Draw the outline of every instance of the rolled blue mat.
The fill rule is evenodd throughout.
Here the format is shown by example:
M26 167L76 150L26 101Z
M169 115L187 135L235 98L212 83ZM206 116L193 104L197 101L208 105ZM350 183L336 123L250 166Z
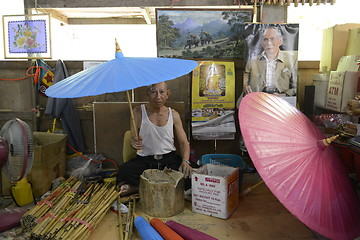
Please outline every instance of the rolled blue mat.
M143 217L139 216L135 218L134 222L135 226L139 233L142 239L143 240L164 240L158 232L143 218Z

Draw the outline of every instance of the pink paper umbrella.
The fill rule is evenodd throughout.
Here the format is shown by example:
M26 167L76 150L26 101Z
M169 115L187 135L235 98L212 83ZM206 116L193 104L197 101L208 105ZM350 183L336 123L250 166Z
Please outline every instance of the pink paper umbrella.
M185 240L218 240L218 239L208 235L204 233L189 227L181 224L175 221L171 220L170 220L165 223L165 224L180 235Z
M305 115L282 99L273 95L260 92L255 92L245 96L240 104L239 113L240 128L249 154L256 168L270 190L287 209L308 227L327 238L339 240L348 240L353 239L360 235L360 200L351 184L350 179L343 164L331 145L327 147L321 140L325 138L318 128Z

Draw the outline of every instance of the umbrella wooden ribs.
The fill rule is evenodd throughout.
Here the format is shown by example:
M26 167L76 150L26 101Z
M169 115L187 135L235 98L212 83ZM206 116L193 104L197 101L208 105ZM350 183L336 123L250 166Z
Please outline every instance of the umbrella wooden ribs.
M76 191L82 183L73 177L71 177L65 181L47 197L25 213L21 220L21 224L24 229L30 232L32 238L37 239L87 239L103 218L119 195L114 186L109 183L101 184L89 184L84 194L82 194L77 202L73 201ZM93 191L88 204L81 203L88 200L88 195Z

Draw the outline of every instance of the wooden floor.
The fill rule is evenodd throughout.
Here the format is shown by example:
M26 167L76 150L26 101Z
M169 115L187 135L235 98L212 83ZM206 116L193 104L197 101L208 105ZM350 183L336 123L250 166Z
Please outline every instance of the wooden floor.
M173 220L185 225L206 233L220 240L275 240L304 239L308 240L313 239L325 239L317 236L302 223L297 219L281 204L264 184L262 184L247 195L239 199L240 203L236 211L226 220L191 212L191 202L186 200L184 212L169 218L161 218L161 220ZM103 221L95 230L90 238L91 240L112 239L119 239L117 232L117 217L115 213L109 212L106 216ZM244 175L243 184L243 189L254 184L261 180L257 174L251 173ZM141 206L139 203L136 212L150 221L151 217L145 214L141 211ZM136 240L141 239L135 229L131 239Z

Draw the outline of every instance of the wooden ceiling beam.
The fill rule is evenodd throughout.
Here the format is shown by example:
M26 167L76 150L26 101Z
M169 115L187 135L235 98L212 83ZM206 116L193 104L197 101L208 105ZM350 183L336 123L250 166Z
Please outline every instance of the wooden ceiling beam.
M147 24L152 24L151 14L149 8L143 8L142 10L144 18L144 20L145 20Z
M68 17L57 11L53 9L46 9L43 8L39 9L32 9L33 14L34 12L38 12L46 14L51 14L51 17L63 22L64 23L68 24Z
M147 24L147 22L142 18L126 18L116 17L113 17L109 18L69 18L68 20L68 24L73 25L82 25L101 24Z
M126 0L37 0L37 7L46 8L75 8L98 7L168 7L185 6L189 7L194 6L229 6L238 5L238 3L234 3L234 0L183 0L177 1L173 3L172 0L130 0L132 1ZM29 4L36 5L33 3L29 2ZM35 5L30 7L35 8Z

